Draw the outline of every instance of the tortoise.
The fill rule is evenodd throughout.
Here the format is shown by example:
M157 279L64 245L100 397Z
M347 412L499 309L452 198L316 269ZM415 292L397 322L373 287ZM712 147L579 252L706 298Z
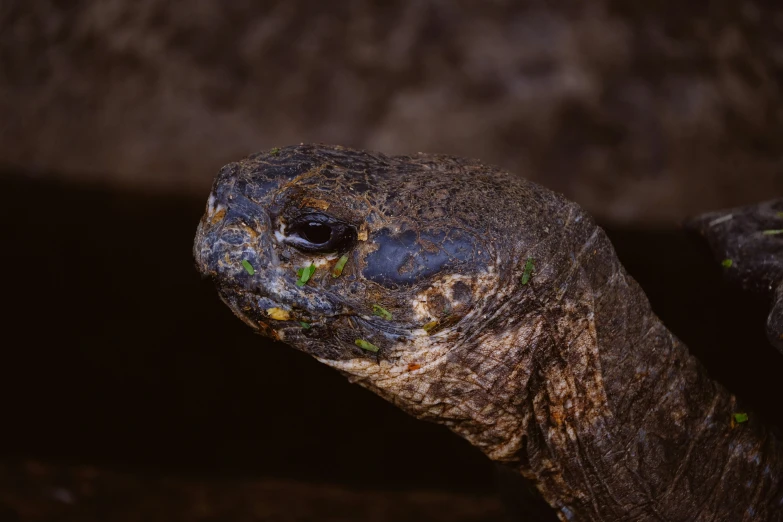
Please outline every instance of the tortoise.
M560 520L783 520L783 444L773 430L739 404L735 396L713 380L652 311L644 292L622 267L605 232L578 205L545 188L475 160L439 155L393 156L336 146L302 144L255 154L220 169L195 237L194 252L198 271L214 280L220 297L238 317L261 334L282 341L309 354L416 417L447 426L521 479L517 496L528 500L530 483ZM770 340L780 348L783 331L783 198L752 207L703 216L690 224L709 239L718 256L734 259L741 284L775 289L777 299L768 323Z

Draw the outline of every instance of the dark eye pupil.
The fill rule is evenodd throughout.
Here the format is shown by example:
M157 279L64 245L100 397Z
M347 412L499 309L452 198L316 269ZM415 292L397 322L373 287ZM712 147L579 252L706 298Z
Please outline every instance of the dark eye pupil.
M314 244L322 244L326 243L330 240L332 232L331 228L329 226L319 223L313 222L309 222L301 228L299 232L302 238Z
M324 214L312 213L295 217L286 228L289 237L286 239L286 243L303 252L315 253L344 252L351 248L357 239L357 233L354 226L338 219Z

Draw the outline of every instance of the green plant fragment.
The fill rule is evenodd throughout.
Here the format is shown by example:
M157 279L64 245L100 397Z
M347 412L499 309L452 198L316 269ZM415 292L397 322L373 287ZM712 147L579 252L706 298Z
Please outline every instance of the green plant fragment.
M522 276L521 275L520 281L522 285L526 285L530 280L532 276L533 271L535 267L532 257L528 257L525 264Z
M249 275L254 275L255 271L255 270L250 262L244 259L241 263L242 266Z
M332 274L335 278L340 276L348 260L348 256L344 255L338 260L333 269Z
M721 264L724 268L731 268L733 264L733 260L728 258L722 261Z
M310 329L311 327L311 325L309 323L302 321L298 324L304 329Z
M765 235L772 235L783 234L783 229L773 229L769 230L766 230L762 231L762 234Z
M371 343L367 341L359 339L355 339L355 344L359 347L363 349L374 353L379 351L379 348Z
M270 152L271 155L276 156L279 154L280 150L278 147L275 147L271 149Z
M739 423L743 423L748 421L748 417L747 413L735 413L733 416L734 421L739 424Z
M373 308L373 315L378 316L386 320L391 320L393 316L392 315L392 314L385 309L380 306L374 303Z
M296 286L300 287L304 286L311 278L316 269L315 265L312 263L308 266L299 268L297 271L298 281L297 279Z

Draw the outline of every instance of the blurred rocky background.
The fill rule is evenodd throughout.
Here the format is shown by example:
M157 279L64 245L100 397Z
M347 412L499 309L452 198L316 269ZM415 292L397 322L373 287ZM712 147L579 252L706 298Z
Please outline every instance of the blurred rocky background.
M676 223L688 214L759 200L783 192L781 81L783 77L783 5L774 0L666 1L639 4L620 1L569 2L455 1L446 0L325 2L318 0L254 1L189 0L5 1L0 7L0 163L29 172L179 194L205 195L214 173L224 164L258 150L300 142L328 142L395 153L432 152L478 157L565 193L600 217L619 223Z
M3 298L0 374L0 521L102 521L507 520L492 466L478 452L446 430L414 420L302 354L254 335L219 302L213 289L194 271L190 247L212 178L223 164L259 150L301 142L328 142L395 153L432 152L478 157L564 193L590 210L608 230L622 260L650 297L656 311L718 378L774 423L783 424L778 398L783 361L764 339L765 296L747 296L724 282L708 251L677 229L683 217L783 195L783 4L772 0L537 2L416 0L403 1L40 0L0 1L0 173Z

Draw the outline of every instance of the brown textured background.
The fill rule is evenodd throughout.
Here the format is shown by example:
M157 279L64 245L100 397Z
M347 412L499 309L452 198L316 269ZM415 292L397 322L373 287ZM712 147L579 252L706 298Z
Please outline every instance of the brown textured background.
M0 229L4 304L0 374L0 522L36 520L411 520L505 520L491 465L468 444L435 426L417 422L301 354L254 336L226 309L192 267L191 242L213 176L222 164L264 148L318 140L397 153L424 151L477 157L538 181L582 203L606 225L623 261L651 298L655 310L719 379L780 425L777 385L783 363L763 338L767 302L724 285L709 255L674 229L686 215L783 194L783 106L783 6L777 1L622 2L452 1L321 1L7 0L0 3Z
M439 152L478 157L562 191L600 217L620 223L675 223L688 214L759 200L783 192L781 80L783 76L783 6L774 0L629 3L624 1L566 2L391 1L387 2L296 0L271 2L200 0L11 1L0 6L0 163L39 173L202 196L220 165L261 149L313 140L369 148L391 153Z

